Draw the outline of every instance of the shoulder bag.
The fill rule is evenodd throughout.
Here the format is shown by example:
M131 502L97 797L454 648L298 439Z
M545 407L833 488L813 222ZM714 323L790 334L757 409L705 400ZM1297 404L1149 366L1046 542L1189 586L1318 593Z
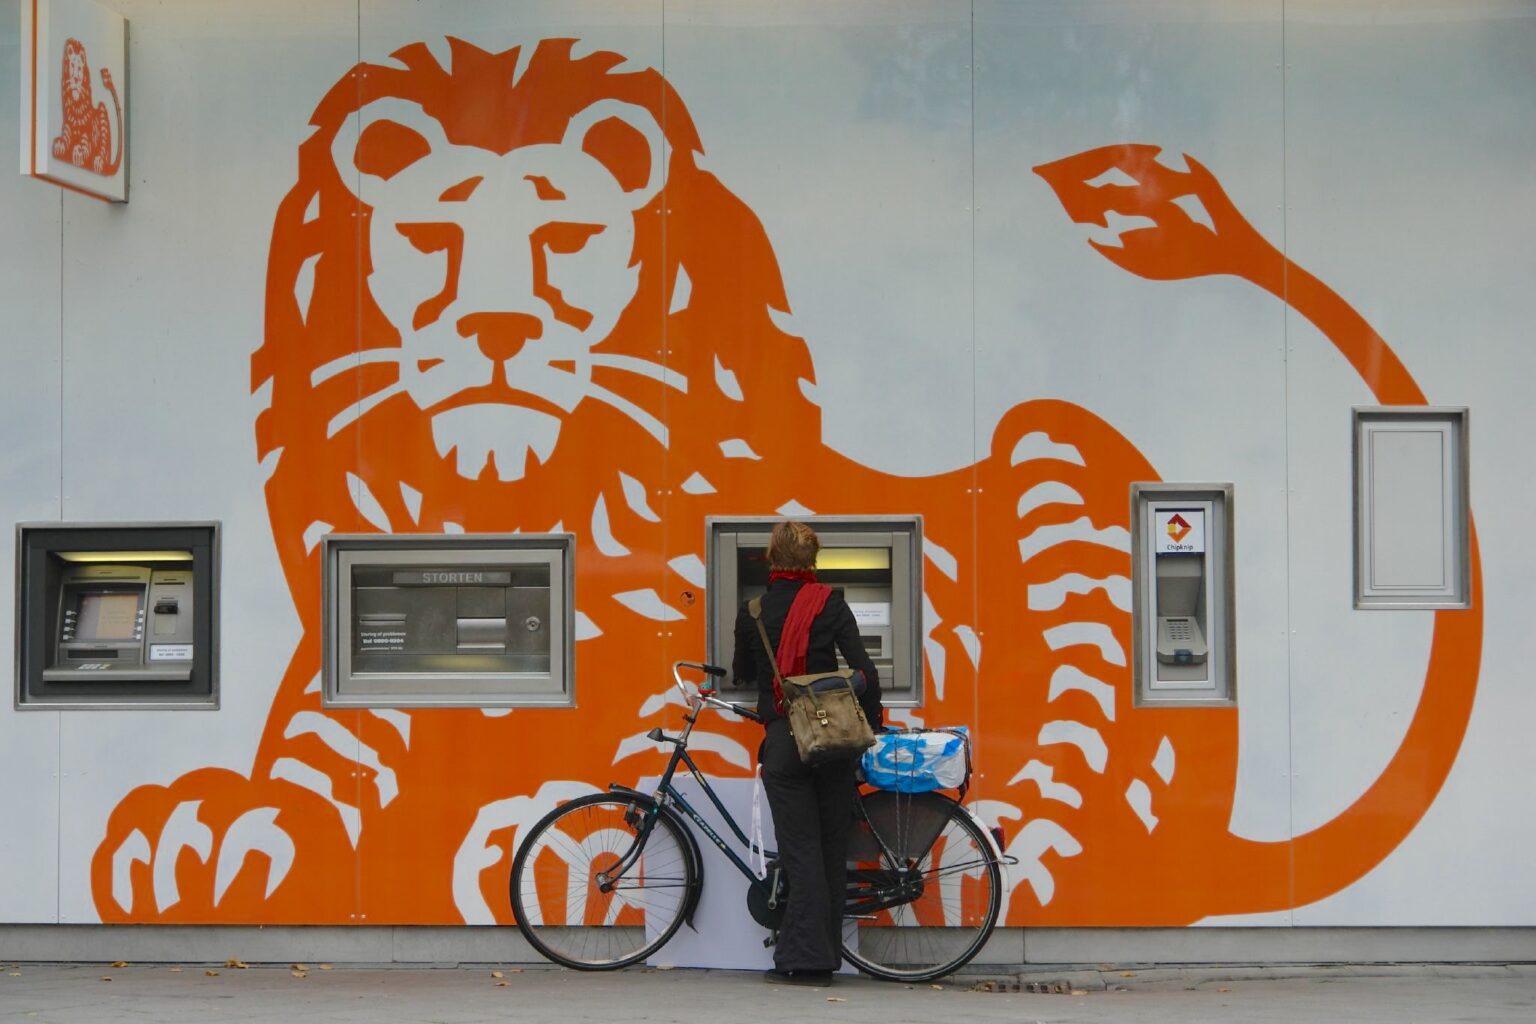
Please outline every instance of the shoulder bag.
M784 712L803 764L811 765L856 757L875 743L875 738L857 698L854 681L855 677L862 683L862 672L849 669L784 677L780 675L775 652L761 618L761 600L755 598L748 602L748 610L755 622L774 674L775 685L781 694Z

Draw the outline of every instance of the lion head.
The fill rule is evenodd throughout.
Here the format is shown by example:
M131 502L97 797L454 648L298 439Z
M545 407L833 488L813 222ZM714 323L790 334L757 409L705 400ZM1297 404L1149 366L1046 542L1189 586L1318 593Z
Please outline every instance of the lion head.
M804 344L775 328L770 314L788 310L771 249L754 214L696 163L702 148L685 106L659 73L604 51L577 56L573 40L554 40L494 53L451 38L447 68L420 42L397 51L390 65L361 64L330 90L313 116L314 134L299 148L299 180L278 209L269 262L265 343L253 356L253 389L271 394L257 425L259 455L276 460L268 492L275 530L290 570L313 549L315 523L339 529L549 529L592 485L592 454L626 452L655 461L706 426L712 402L752 399L805 407L800 386L812 376Z
M89 107L92 99L88 65L84 46L78 39L70 38L66 40L62 63L61 82L61 91L64 97L65 110L72 110L84 107Z

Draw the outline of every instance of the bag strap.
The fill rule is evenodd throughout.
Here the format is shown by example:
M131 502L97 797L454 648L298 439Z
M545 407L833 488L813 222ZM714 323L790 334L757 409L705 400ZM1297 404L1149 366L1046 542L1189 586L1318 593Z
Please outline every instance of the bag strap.
M782 678L777 663L776 653L767 633L761 617L761 598L752 598L747 605L750 614L754 621L774 675L773 682L774 705L776 713L783 715L785 711L785 704Z

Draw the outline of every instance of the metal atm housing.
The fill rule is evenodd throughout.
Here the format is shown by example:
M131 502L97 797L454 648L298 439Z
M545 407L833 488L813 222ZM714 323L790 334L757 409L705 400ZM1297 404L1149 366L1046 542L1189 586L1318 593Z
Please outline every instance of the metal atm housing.
M138 708L215 707L217 524L166 524L21 524L18 528L17 707Z
M324 640L323 694L329 706L489 706L568 705L572 703L573 627L573 535L460 535L329 535L323 542Z
M880 676L886 705L911 706L922 703L923 667L920 628L922 535L920 516L858 517L799 517L816 530L821 543L816 578L840 591L855 615L863 642ZM706 522L708 560L705 585L709 597L706 630L711 662L730 668L734 657L734 626L742 603L765 592L769 572L766 551L771 529L782 517L710 517ZM737 701L750 700L749 690L728 677L722 689L725 696Z
M1232 490L1231 485L1137 484L1132 487L1133 529L1132 533L1135 670L1137 704L1225 705L1232 703L1234 668L1232 544Z

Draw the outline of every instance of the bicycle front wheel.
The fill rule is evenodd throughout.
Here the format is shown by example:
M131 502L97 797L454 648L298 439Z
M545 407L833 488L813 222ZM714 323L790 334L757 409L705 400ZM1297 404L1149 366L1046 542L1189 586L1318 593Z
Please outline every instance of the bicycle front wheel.
M928 981L953 973L977 955L995 927L1001 907L1002 883L1000 865L988 838L958 803L935 793L904 794L882 791L863 796L863 813L850 842L843 955L861 970L878 978L901 981Z
M683 922L699 879L689 843L675 817L646 795L622 793L599 793L571 800L541 819L522 841L512 867L509 889L513 915L520 930L537 951L555 963L578 970L615 969L644 960L668 941Z

